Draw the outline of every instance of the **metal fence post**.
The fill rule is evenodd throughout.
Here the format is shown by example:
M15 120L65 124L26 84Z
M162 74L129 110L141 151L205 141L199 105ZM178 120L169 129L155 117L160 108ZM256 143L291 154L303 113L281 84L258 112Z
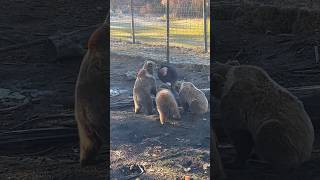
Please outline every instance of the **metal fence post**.
M135 43L135 34L134 23L134 19L133 4L133 0L130 0L131 15L132 17L131 25L132 33L132 41L134 45Z
M170 20L169 12L170 8L169 10L169 0L167 0L166 15L166 25L167 37L167 41L166 56L168 65L170 63L169 48L169 34L170 36L169 31L169 18Z
M203 12L204 28L204 45L205 53L209 52L208 51L207 42L207 15L206 4L206 0L203 0Z

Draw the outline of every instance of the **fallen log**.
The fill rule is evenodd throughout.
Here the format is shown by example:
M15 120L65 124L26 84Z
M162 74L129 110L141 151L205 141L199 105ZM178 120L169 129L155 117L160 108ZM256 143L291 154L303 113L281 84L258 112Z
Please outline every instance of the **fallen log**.
M46 144L50 142L61 142L70 141L71 139L75 139L77 136L77 129L75 128L68 128L60 127L58 128L43 128L33 129L23 130L9 131L0 133L0 145L11 146L15 146L22 145L26 143L31 146L35 144Z

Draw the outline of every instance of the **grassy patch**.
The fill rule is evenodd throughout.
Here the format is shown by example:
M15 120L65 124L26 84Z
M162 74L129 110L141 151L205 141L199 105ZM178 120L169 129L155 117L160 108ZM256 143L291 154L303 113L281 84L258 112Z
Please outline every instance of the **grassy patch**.
M204 44L204 26L203 19L170 19L170 45L175 46L189 48L203 48ZM157 45L166 45L166 22L156 19L152 22L145 20L139 19L137 18L135 22L135 31L136 41L144 44ZM118 40L132 42L131 22L129 18L125 18L124 20L111 22L111 38ZM210 18L207 21L207 29L208 47L210 44Z

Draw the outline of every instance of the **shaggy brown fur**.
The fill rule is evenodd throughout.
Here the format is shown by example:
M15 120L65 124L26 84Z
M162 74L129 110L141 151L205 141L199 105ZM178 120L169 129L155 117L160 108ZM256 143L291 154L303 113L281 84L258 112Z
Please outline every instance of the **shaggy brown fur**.
M223 125L226 131L232 139L238 154L237 161L241 164L245 162L251 152L254 146L255 150L260 157L269 162L274 168L293 168L310 158L311 153L314 140L314 131L312 123L301 102L295 96L272 80L266 72L260 68L253 66L246 65L234 66L228 64L214 63L212 68L213 78L213 95L221 100L220 108Z
M145 114L150 115L153 113L153 104L151 96L151 93L156 94L156 87L156 83L155 79L153 75L148 73L149 72L145 69L140 69L137 75L133 90L134 110L135 113L140 113L144 110Z
M182 82L178 81L175 86L176 86L176 89L179 89L179 100L185 112L186 111L190 110L192 114L203 114L207 112L208 110L208 101L204 93L193 85L191 82Z
M75 117L77 124L80 142L80 162L82 166L92 162L100 148L107 134L107 100L107 86L106 82L107 68L106 64L109 57L108 53L109 49L107 46L109 39L107 35L108 33L108 29L106 23L94 31L88 43L88 50L82 61L76 84L75 93Z
M177 103L174 96L170 90L168 88L170 87L166 87L160 86L160 87L156 96L156 104L160 119L160 123L163 124L168 120L172 118L175 119L181 119L181 118Z

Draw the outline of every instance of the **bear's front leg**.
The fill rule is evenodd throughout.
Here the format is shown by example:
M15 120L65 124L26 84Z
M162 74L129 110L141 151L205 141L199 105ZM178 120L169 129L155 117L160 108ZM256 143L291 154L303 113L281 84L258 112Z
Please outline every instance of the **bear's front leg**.
M229 133L237 154L233 162L229 164L224 165L229 168L242 168L246 165L246 161L250 156L251 153L254 146L254 142L251 135L249 131L245 130L234 130Z

